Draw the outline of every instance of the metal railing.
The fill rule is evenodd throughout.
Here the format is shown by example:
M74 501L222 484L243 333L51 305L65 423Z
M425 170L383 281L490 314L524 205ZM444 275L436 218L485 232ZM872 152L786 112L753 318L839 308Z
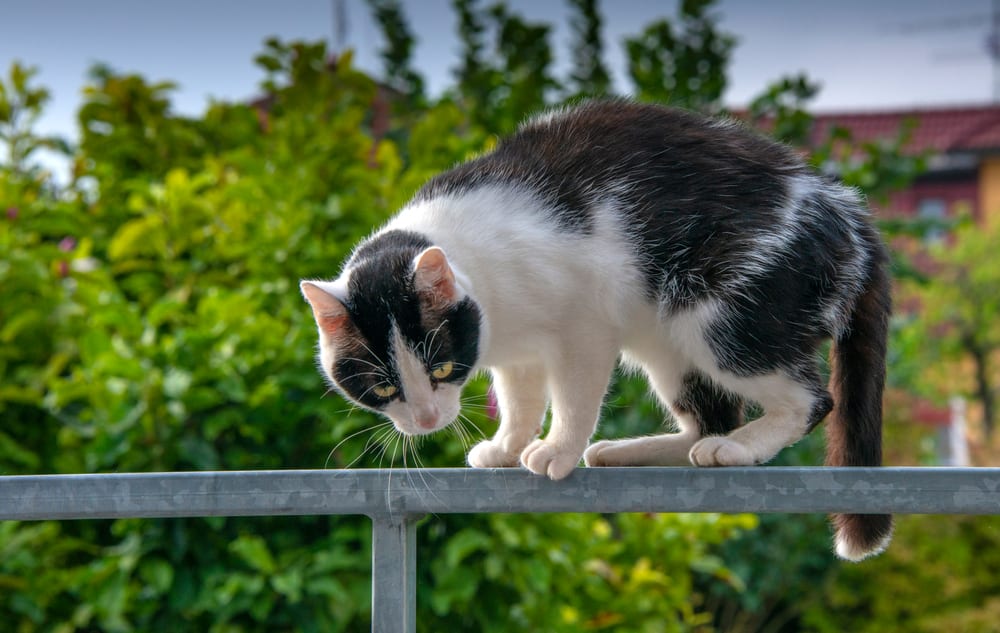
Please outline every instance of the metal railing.
M423 514L580 512L865 513L922 514L1000 514L1000 468L810 468L758 467L705 469L681 468L617 468L579 469L564 481L554 482L519 469L303 470L13 476L0 476L0 520L87 519L176 517L367 514L373 521L372 584L372 629L379 633L413 633L415 629L415 521Z

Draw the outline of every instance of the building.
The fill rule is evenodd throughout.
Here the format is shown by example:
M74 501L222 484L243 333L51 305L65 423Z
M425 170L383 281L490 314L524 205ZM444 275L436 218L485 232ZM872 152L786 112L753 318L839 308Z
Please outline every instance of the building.
M969 106L859 112L829 113L816 116L811 138L817 144L827 137L834 125L849 129L855 141L862 142L895 139L905 124L911 124L910 137L904 148L907 152L926 153L929 157L927 171L917 179L909 189L893 195L888 206L893 212L913 217L941 218L969 212L979 221L994 221L1000 217L1000 105Z

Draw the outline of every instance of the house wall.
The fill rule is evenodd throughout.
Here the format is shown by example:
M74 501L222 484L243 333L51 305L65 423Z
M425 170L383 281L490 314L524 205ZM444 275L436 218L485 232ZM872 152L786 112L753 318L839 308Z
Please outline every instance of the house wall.
M979 174L973 170L968 172L945 174L928 174L917 179L909 188L890 194L887 205L875 205L882 217L915 217L920 215L921 203L930 200L940 201L946 216L953 216L964 213L978 217L982 209ZM998 170L996 184L1000 193L1000 170ZM996 204L1000 205L1000 195L998 195ZM1000 206L996 208L1000 216Z
M986 223L1000 222L1000 157L984 157L980 165L979 174L979 201L980 219Z

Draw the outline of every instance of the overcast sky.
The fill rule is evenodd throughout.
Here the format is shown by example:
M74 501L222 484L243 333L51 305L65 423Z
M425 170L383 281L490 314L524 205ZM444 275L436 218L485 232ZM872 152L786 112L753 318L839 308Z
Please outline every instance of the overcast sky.
M722 27L740 38L733 57L726 103L739 106L781 75L804 71L824 86L815 106L819 111L988 102L992 97L994 72L988 50L990 0L726 0L717 5ZM54 93L42 130L71 136L87 69L95 62L106 62L117 70L141 73L151 80L173 80L181 86L173 99L177 112L200 114L209 99L242 99L253 95L263 74L251 62L266 37L336 41L332 0L0 0L0 63L4 74L14 58L40 68L39 81ZM419 41L415 60L433 92L449 83L459 49L450 0L404 0L404 6ZM602 4L608 61L622 89L627 88L621 41L658 17L675 15L677 1L605 0ZM362 0L346 0L348 23L346 45L355 49L359 66L377 72L379 35ZM528 19L554 24L558 68L565 69L569 33L564 0L508 0L508 5Z

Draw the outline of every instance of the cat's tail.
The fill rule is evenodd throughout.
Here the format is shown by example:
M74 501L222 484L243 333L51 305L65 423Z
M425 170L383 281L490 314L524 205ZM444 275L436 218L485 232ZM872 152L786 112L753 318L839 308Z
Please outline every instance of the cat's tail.
M873 243L877 244L864 290L856 302L848 327L834 342L830 387L835 403L826 427L827 445L826 465L833 466L876 467L882 463L882 398L885 376L888 324L891 307L891 291L886 248L873 236ZM836 553L842 558L858 561L881 552L889 543L892 533L892 516L887 514L834 514L831 518L834 525Z

